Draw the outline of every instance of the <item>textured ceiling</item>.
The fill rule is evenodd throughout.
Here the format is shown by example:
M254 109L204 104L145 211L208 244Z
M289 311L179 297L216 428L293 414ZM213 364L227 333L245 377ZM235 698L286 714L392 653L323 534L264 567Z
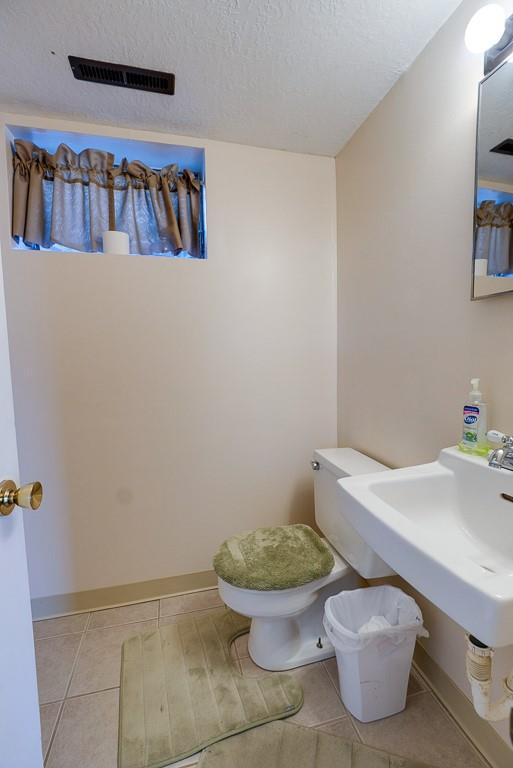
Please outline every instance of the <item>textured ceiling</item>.
M45 112L103 122L169 130L175 133L334 156L459 4L458 0L255 0L1 0L0 102L24 112ZM176 95L172 97L74 81L67 59L68 54L176 72Z

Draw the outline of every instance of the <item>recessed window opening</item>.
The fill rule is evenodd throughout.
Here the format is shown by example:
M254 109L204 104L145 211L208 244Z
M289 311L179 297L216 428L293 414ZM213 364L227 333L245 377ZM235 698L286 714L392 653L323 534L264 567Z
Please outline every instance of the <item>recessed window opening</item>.
M33 250L124 253L185 258L206 258L206 207L204 150L199 148L62 132L18 128L10 128L13 166L12 201L12 233L14 247ZM113 231L127 234L112 238L103 234Z

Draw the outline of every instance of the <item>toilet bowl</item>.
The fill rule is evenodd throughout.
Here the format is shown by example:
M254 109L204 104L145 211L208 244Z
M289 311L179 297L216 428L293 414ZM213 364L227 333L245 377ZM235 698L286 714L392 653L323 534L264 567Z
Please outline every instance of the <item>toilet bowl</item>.
M335 652L326 635L322 622L325 600L343 589L351 589L361 586L361 580L352 568L331 547L336 563L329 575L315 581L296 587L280 590L254 590L235 587L219 577L218 582L219 593L225 604L235 611L252 619L248 645L249 655L258 666L271 671L285 670L334 656Z
M344 590L354 589L363 585L363 578L381 578L395 573L368 546L344 518L337 482L342 477L385 470L385 466L350 448L315 450L312 466L314 471L315 520L325 537L324 542L333 553L334 565L327 575L304 584L286 589L249 589L232 584L218 576L219 593L226 605L238 613L251 618L251 624L248 643L249 655L258 666L271 671L285 670L322 660L335 655L335 651L326 636L323 624L324 604L327 598Z

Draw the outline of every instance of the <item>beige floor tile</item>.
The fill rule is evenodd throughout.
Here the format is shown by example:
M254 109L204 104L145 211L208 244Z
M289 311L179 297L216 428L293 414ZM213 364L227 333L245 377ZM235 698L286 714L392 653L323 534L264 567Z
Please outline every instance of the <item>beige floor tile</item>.
M164 626L170 624L174 624L190 620L192 617L206 615L219 612L220 608L219 606L217 607L208 609L177 614L166 616L161 616L159 620L159 626Z
M92 612L91 618L88 629L94 629L145 621L158 618L159 600L153 601Z
M85 628L89 617L89 613L83 613L62 617L37 621L33 623L34 638L38 639L55 636L82 632Z
M330 679L322 662L309 665L308 666L289 671L303 687L304 695L304 704L300 711L289 720L307 726L312 726L343 717L347 713Z
M459 729L429 692L424 692L409 698L404 712L382 720L364 724L354 720L355 726L363 742L373 747L394 753L407 758L421 760L438 768L485 768L486 765Z
M338 670L336 658L331 658L323 662L330 678L335 686L337 691L340 692L339 683ZM417 676L412 672L409 677L407 696L412 695L425 690Z
M189 594L165 598L160 601L160 616L166 616L201 610L224 605L216 588Z
M317 730L323 731L339 737L353 741L361 741L354 727L350 717L346 716L333 721L315 726Z
M35 643L37 674L40 704L58 701L64 698L71 674L75 658L83 634L71 634L37 640Z
M43 757L46 758L48 748L55 726L61 705L61 702L54 702L56 703L45 704L40 707L41 731L42 739Z
M117 758L118 710L119 690L110 690L70 699L65 702L54 740L50 750L46 768L117 768Z
M70 696L75 696L120 686L120 678L121 648L124 641L131 636L157 627L157 620L99 629L88 630L84 636L73 675L69 693Z

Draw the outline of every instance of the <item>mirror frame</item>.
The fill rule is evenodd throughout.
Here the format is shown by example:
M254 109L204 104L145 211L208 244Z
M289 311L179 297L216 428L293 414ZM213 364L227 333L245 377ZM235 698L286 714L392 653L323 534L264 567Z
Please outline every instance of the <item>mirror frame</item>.
M504 66L508 66L508 58L502 58L499 63L480 80L478 84L478 94L475 139L475 161L474 184L473 209L473 240L471 262L471 301L477 301L513 293L513 278L503 278L512 280L512 285L511 289L479 296L475 296L475 258L477 229L476 202L477 204L479 155L478 151L479 143L479 131L482 103L482 88L486 81Z

